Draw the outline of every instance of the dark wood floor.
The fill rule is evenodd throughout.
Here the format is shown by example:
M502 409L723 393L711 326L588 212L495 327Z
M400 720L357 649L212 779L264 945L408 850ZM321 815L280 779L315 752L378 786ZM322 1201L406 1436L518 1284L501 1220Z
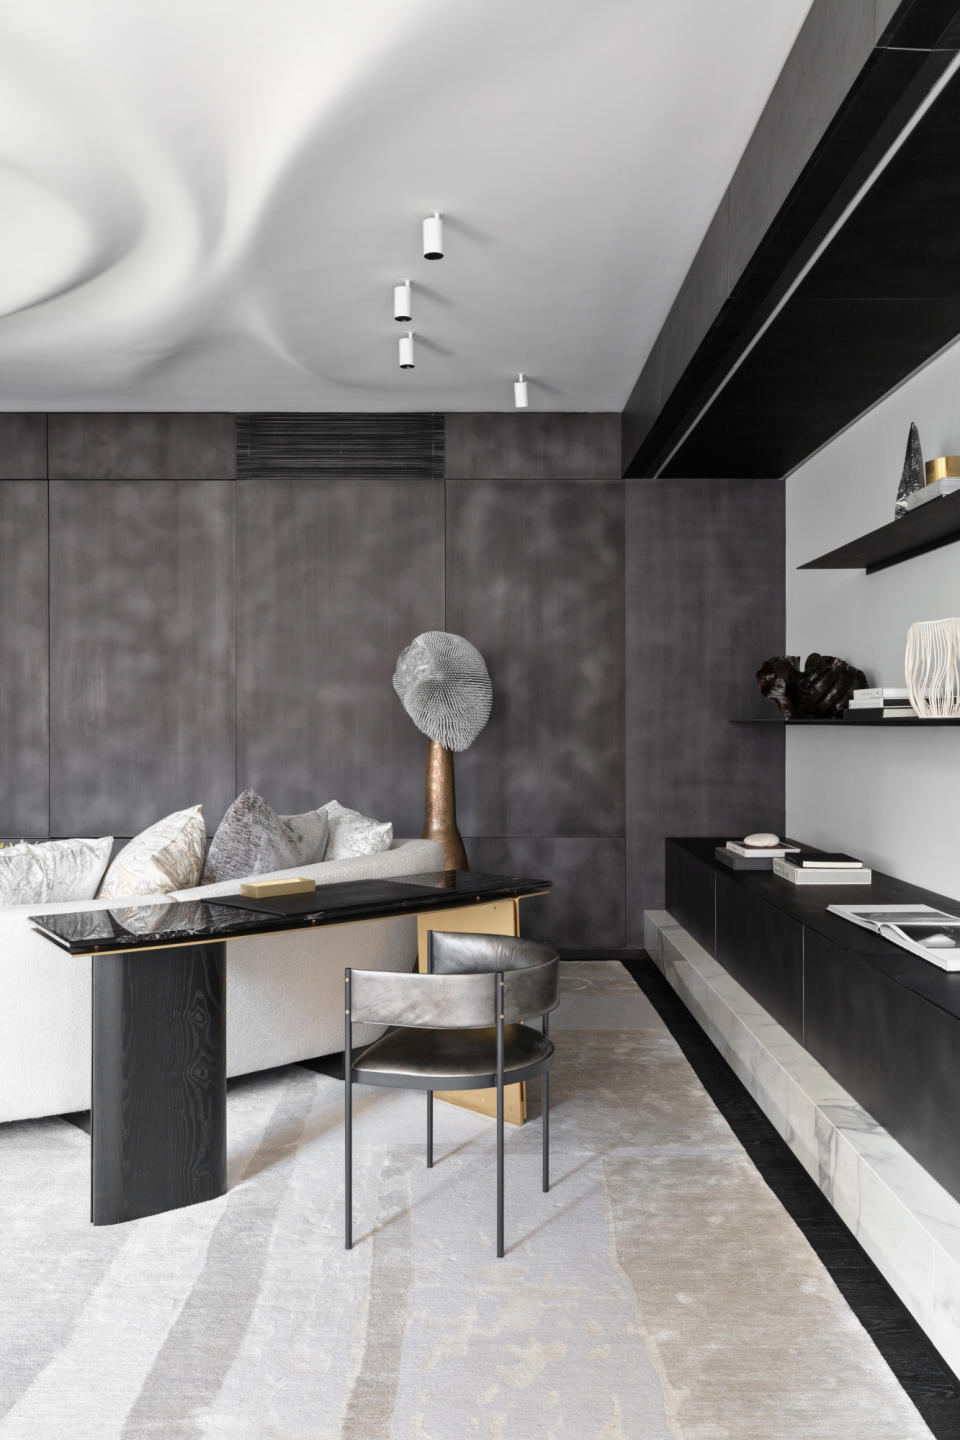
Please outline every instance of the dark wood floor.
M727 1121L761 1175L810 1244L937 1440L960 1440L960 1383L797 1159L652 962L643 954L624 960L626 967L664 1022L706 1090Z

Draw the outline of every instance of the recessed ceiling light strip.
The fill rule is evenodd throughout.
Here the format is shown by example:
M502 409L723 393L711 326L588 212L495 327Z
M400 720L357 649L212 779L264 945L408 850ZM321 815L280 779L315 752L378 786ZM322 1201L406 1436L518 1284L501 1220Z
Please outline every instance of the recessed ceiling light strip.
M655 478L660 476L718 397L751 353L852 213L858 206L960 67L960 53L958 53L854 195L800 270L772 311L693 419L657 469Z

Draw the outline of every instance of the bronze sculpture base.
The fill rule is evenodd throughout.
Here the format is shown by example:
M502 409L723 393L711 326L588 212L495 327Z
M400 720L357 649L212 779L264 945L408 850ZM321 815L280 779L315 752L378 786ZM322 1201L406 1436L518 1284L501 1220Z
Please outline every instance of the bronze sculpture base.
M469 867L462 839L457 829L453 753L433 739L429 739L426 765L425 820L422 838L438 841L443 848L445 870L465 870Z

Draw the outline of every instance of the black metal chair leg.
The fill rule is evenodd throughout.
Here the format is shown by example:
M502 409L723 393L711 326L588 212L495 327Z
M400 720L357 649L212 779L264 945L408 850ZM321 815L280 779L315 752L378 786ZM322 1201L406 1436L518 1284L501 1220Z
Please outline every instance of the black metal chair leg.
M545 1070L541 1078L542 1090L542 1190L546 1193L549 1189L549 1072Z
M344 1059L344 1124L345 1130L344 1143L345 1165L344 1196L345 1220L345 1248L349 1251L352 1247L352 1046L350 974L348 970L345 980L345 1036Z
M549 1071L545 1070L541 1078L542 1090L541 1094L542 1112L542 1188L545 1193L549 1190ZM549 1035L549 1015L545 1013L542 1018L542 1031L545 1037Z
M345 1249L352 1249L352 1090L352 1085L347 1078L345 1089Z
M427 1119L426 1146L426 1160L427 1168L433 1168L433 1096L434 1092L429 1089L426 1093Z
M504 1055L503 979L502 974L498 977L497 1034L497 1228L497 1257L502 1258L505 1252L504 1241Z

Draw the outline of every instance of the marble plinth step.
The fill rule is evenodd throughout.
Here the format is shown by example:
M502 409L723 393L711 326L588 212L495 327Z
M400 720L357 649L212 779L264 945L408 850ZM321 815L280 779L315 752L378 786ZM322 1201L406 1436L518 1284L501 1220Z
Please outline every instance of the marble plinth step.
M645 947L652 959L945 1359L955 1372L960 1372L960 1204L666 911L645 911Z

